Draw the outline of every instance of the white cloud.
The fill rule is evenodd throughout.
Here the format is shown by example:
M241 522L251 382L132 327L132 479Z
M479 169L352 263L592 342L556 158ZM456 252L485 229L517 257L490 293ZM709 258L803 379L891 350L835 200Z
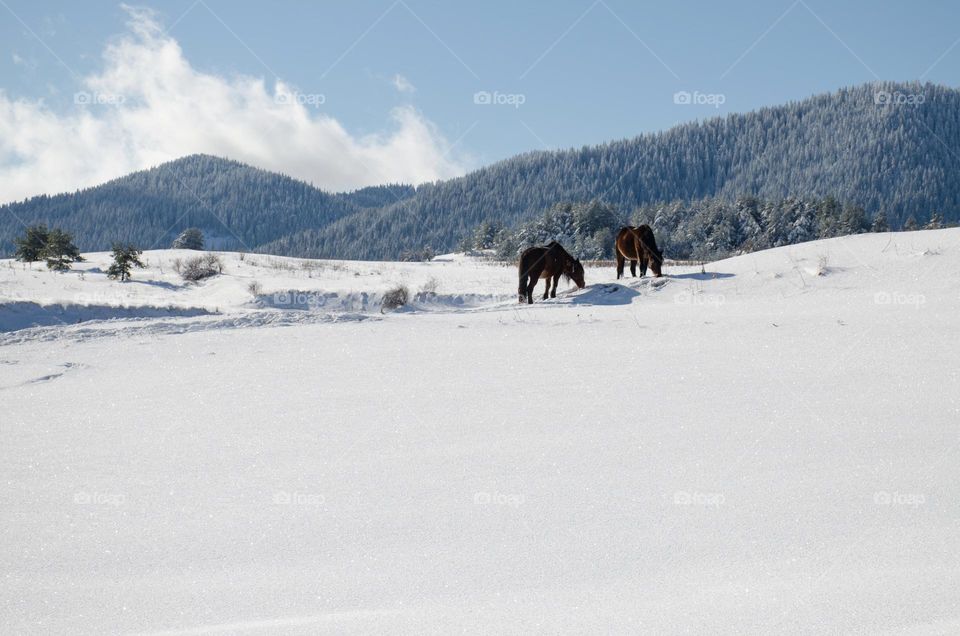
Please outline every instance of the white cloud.
M418 183L462 174L465 166L447 154L450 145L433 125L412 107L395 108L389 113L390 127L385 133L356 137L320 110L325 96L301 93L278 79L271 92L261 78L245 76L223 77L194 70L175 40L163 33L152 12L128 8L130 31L106 47L100 72L84 78L73 109L64 114L52 111L43 102L12 98L0 91L0 199L8 201L42 193L55 193L92 185L195 152L228 157L309 181L328 190L342 190L386 182Z
M407 78L400 74L396 74L392 79L392 83L399 92L404 92L411 93L415 91L415 87Z

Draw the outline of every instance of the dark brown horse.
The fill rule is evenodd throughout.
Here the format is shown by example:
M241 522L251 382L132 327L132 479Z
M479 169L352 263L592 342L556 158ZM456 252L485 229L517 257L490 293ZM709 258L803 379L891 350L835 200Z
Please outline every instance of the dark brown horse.
M557 285L561 275L574 281L580 289L585 288L584 269L580 261L572 256L558 243L554 241L545 246L528 248L521 254L519 266L519 302L533 303L532 293L540 279L547 279L546 288L543 298L545 300L549 297L555 298Z
M617 264L617 279L621 278L624 274L625 261L629 259L631 274L636 277L636 264L640 263L640 277L645 276L648 265L656 277L660 277L662 273L663 252L658 247L653 233L649 225L644 224L637 227L628 226L620 229L616 238L615 249Z

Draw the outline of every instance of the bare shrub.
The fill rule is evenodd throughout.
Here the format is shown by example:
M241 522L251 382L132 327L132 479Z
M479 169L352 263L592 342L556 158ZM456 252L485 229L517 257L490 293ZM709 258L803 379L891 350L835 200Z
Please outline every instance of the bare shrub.
M437 293L437 289L439 288L439 280L435 277L431 277L422 285L421 289L421 293L432 295Z
M280 271L284 271L291 272L295 270L294 264L290 260L267 256L263 265L266 267Z
M262 292L262 285L257 280L253 280L248 283L247 288L248 292L255 298L259 297Z
M403 285L399 285L390 289L384 294L382 304L382 310L393 310L406 305L409 299L409 291L407 287Z
M195 282L221 274L223 270L223 264L219 257L215 254L206 254L201 256L188 259L182 262L175 262L175 267L182 278L188 282Z
M818 259L818 264L816 272L816 276L825 276L829 271L829 265L828 267L829 260L827 254L821 254Z

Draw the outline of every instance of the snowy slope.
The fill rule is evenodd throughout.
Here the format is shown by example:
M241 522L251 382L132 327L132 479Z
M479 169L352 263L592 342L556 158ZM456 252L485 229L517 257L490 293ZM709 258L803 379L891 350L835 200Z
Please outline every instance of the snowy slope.
M4 528L0 616L5 633L46 633L957 633L960 629L960 400L958 396L960 230L848 237L776 249L697 267L670 268L662 279L616 281L612 268L587 269L588 287L533 306L517 305L515 269L456 257L429 264L323 262L225 254L225 275L193 287L182 286L172 270L173 251L147 253L150 268L125 285L105 279L106 255L92 255L81 273L58 275L0 261L0 417ZM384 290L401 282L420 295L412 310L381 314L377 303ZM263 286L257 299L246 288L251 279Z

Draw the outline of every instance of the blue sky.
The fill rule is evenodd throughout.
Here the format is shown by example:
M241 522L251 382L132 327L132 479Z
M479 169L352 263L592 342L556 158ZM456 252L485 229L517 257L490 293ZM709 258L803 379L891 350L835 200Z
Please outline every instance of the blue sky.
M121 131L125 139L102 142L104 170L65 169L47 148L57 138L0 143L0 183L20 197L32 187L56 190L89 182L181 152L212 151L288 172L334 190L384 179L419 181L447 176L528 150L579 146L664 129L681 122L776 104L873 80L923 80L957 86L960 66L960 6L943 2L827 2L820 0L769 2L628 2L623 0L465 3L415 0L363 2L231 2L223 0L180 0L123 7L119 3L1 0L0 9L0 133L28 128L57 117L61 137L84 137L86 128ZM266 93L276 96L277 79L300 108L282 115L314 122L309 131L293 120L278 128L274 139L258 140L248 126L260 111L217 106L193 143L170 132L144 142L143 119L190 127L189 110L164 111L129 76L146 76L163 67L164 43L172 43L197 80L183 83L156 77L168 105L173 91L205 91L205 80L218 77L236 89L239 78L262 79ZM341 174L330 162L313 165L306 147L285 164L282 135L300 132L317 144L316 152L332 156L341 148L345 162L356 154L358 166ZM152 20L153 29L141 67L103 59L106 47L124 40L136 47L135 20ZM113 94L112 82L130 93L124 104L77 104L77 92ZM48 187L30 176L58 169L71 173ZM151 99L152 106L120 120L115 110L142 107ZM676 92L687 91L700 103L675 104ZM317 128L339 127L332 142ZM210 139L210 120L216 123L222 138ZM121 48L122 55L139 59L139 49ZM14 103L35 111L13 116ZM487 92L492 103L477 103L476 93ZM431 153L410 150L417 145L433 145ZM250 101L247 93L223 100Z

